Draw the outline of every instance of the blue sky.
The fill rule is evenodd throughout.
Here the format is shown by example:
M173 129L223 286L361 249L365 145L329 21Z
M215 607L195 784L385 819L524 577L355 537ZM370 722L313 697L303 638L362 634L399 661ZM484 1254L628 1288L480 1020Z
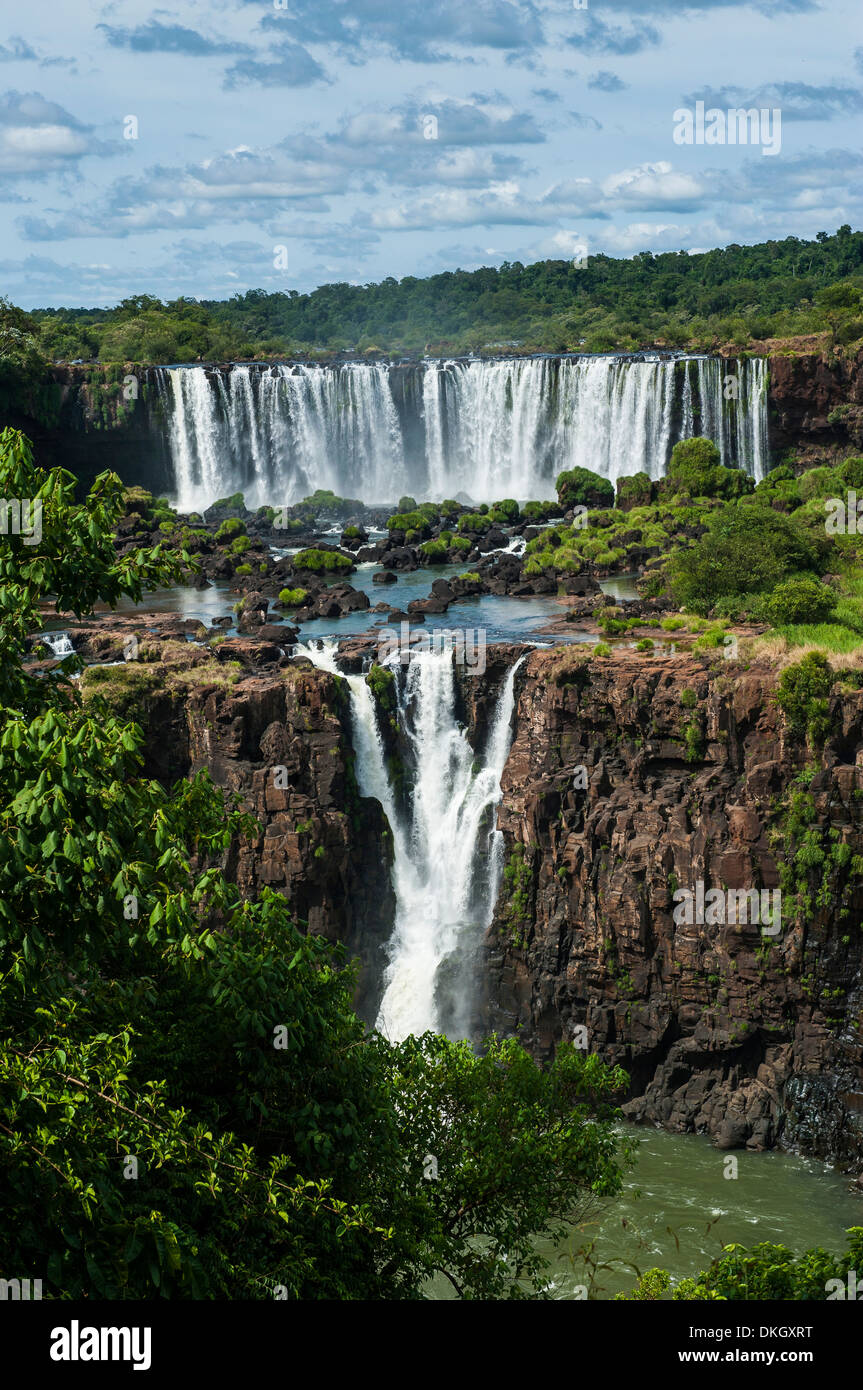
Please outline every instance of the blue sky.
M249 288L308 290L321 283L413 275L591 251L626 256L641 250L694 249L861 225L863 193L863 25L859 0L772 0L743 4L706 0L587 0L584 9L567 0L179 0L169 11L141 1L52 0L50 5L22 7L0 36L0 291L24 306L110 304L133 292L222 298ZM753 106L781 110L781 150L773 157L752 146L676 144L673 112L701 100L709 107Z

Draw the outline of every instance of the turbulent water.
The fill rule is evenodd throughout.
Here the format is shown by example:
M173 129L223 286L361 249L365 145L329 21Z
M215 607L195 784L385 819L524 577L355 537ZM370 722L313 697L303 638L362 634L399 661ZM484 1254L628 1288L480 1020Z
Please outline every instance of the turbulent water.
M269 367L239 364L227 371L193 367L158 369L157 386L173 461L176 501L183 510L203 508L218 497L242 490L252 505L287 506L321 487L371 503L395 501L402 493L439 500L462 492L479 501L511 496L521 500L551 496L559 470L581 465L612 479L644 470L653 478L663 475L673 443L697 433L714 438L726 464L740 466L760 479L768 468L766 360L695 357L632 358L609 356L431 362L407 366L349 363L331 367L291 364Z
M500 779L510 747L515 675L524 657L513 664L503 682L485 748L478 756L456 718L457 690L452 651L415 652L407 665L395 664L399 724L408 748L405 770L410 787L400 805L389 779L373 694L362 675L345 676L350 693L357 782L362 794L381 801L393 835L396 916L377 1027L392 1040L431 1030L446 1032L450 1037L469 1037L473 1004L471 960L491 919L502 870L502 838L493 817L501 796ZM299 648L319 666L336 674L335 643Z

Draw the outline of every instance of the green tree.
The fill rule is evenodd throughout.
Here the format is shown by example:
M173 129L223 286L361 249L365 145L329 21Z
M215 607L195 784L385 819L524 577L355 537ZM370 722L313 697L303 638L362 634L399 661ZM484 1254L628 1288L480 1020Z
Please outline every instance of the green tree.
M568 508L577 505L604 508L614 506L614 486L608 479L585 468L577 467L572 469L563 471L558 475L555 486L561 506Z
M683 1301L725 1300L732 1301L839 1301L857 1297L857 1273L863 1266L863 1227L848 1228L848 1249L838 1256L817 1247L809 1249L798 1255L786 1246L764 1242L749 1248L736 1243L726 1246L708 1269L678 1283L671 1291L672 1299ZM671 1280L667 1271L652 1268L644 1273L631 1293L617 1295L618 1299L643 1301L661 1298L670 1290Z
M799 526L793 518L754 502L746 505L726 506L708 515L704 532L691 547L674 552L666 565L672 592L679 604L705 616L717 601L726 596L769 591L788 575L800 571L820 571L827 548L827 536L819 537Z
M542 1297L547 1279L533 1242L545 1230L557 1241L586 1204L615 1194L622 1179L611 1102L626 1076L564 1046L552 1067L541 1069L516 1043L491 1042L483 1055L431 1034L396 1046L367 1035L351 1008L354 980L339 951L292 920L283 897L269 890L245 902L219 866L259 829L203 773L169 788L141 775L144 734L95 695L83 702L67 673L38 679L21 668L26 638L48 597L77 613L177 578L176 564L157 548L117 560L111 540L125 504L119 479L103 473L83 503L74 503L70 474L37 470L27 441L8 429L0 437L2 495L41 497L45 504L45 527L34 548L19 536L0 536L0 1120L0 1266L43 1279L52 1298L270 1298L278 1285L291 1298L419 1298L437 1272L463 1297Z

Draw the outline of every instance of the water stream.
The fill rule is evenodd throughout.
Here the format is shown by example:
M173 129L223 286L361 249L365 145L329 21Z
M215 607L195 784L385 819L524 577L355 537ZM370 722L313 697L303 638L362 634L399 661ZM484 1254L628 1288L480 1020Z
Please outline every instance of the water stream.
M369 503L394 503L402 493L439 500L464 494L475 500L551 498L558 471L580 465L611 479L645 470L653 478L663 476L673 443L697 433L714 438L724 461L762 478L768 466L766 360L758 358L729 361L714 357L606 355L436 361L393 367L385 364L343 363L330 366L235 364L228 370L195 366L156 369L156 386L173 466L175 493L180 510L199 509L235 491L244 491L248 506L293 504L320 487Z
M406 743L405 773L409 780L408 795L397 799L389 777L373 694L363 675L344 675L350 694L357 780L362 794L379 800L387 816L394 841L393 883L396 901L396 917L376 1027L393 1041L429 1030L444 1031L453 1038L471 1035L473 956L491 919L502 870L502 837L494 821L501 794L500 780L510 745L516 674L525 657L514 662L503 681L484 749L475 751L457 718L458 696L453 651L444 649L413 653L406 665L396 656L388 663L395 676L399 722ZM337 675L335 642L299 646L297 652Z

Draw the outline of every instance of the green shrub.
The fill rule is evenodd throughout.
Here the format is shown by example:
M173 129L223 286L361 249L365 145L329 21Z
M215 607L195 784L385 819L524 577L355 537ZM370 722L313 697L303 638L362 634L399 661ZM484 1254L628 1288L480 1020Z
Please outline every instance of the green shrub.
M600 657L607 657L611 655L611 646L604 642L600 641L593 646L593 654Z
M243 554L250 548L252 543L250 538L246 535L239 535L231 543L229 548L231 553L236 554Z
M850 1298L851 1273L859 1271L863 1262L863 1227L848 1227L848 1249L838 1256L820 1248L812 1248L798 1255L786 1246L764 1242L749 1249L737 1243L726 1245L707 1270L680 1281L670 1294L674 1301L757 1301L762 1304L777 1301L826 1301ZM658 1268L644 1272L632 1293L615 1295L618 1300L652 1301L661 1298L671 1286L669 1273Z
M246 563L243 563L236 567L235 574L239 576L244 576L252 573L252 566Z
M806 623L817 623L829 619L837 607L838 597L834 591L816 579L804 576L787 580L777 586L766 598L763 605L767 619L775 627Z
M797 524L796 514L790 517L754 502L751 506L727 506L709 515L705 532L690 548L673 553L666 564L673 595L680 606L705 616L723 596L771 590L787 576L802 571L820 572L829 548L827 534L819 536Z
M591 507L609 507L614 505L614 487L610 480L587 469L577 467L572 469L562 471L558 476L555 484L560 505L565 508L580 505Z
M724 646L725 630L724 625L711 627L699 636L693 645L693 651L698 652L717 649Z
M324 514L338 518L344 518L362 512L363 504L358 499L342 498L329 489L317 489L313 494L303 500L298 509L302 514L313 518L320 514Z
M792 731L799 735L807 734L822 742L829 732L829 696L835 674L825 656L818 652L810 652L797 665L788 667L782 672L776 698L776 702L785 714Z
M640 652L652 652L654 649L654 644L653 640L647 637L643 637L637 642L635 649Z
M562 508L558 502L544 501L528 501L522 510L522 514L526 520L533 522L540 522L561 514Z
M301 551L293 558L294 569L315 572L341 570L348 570L352 568L352 562L349 558L334 551L326 551L316 548L310 548Z
M419 547L420 552L426 559L430 563L444 563L448 557L448 546L446 540L441 537L423 542Z
M479 513L466 513L460 516L457 524L459 532L477 535L482 535L489 530L491 523L486 515Z
M244 534L246 529L245 522L239 518L230 518L221 523L216 532L215 538L217 542L222 541L226 541L233 537Z
M667 493L686 492L691 497L720 498L732 499L753 491L755 486L754 479L740 469L722 467L720 451L712 440L702 436L679 441L673 448L662 490Z
M236 510L245 508L244 494L240 491L228 497L222 498L213 503L211 510L220 510L228 508Z
M816 467L804 471L797 481L797 487L800 495L804 502L808 501L814 498L819 499L835 496L843 490L843 481L836 471L828 467Z
M423 513L418 510L413 510L408 512L395 514L386 521L387 530L404 532L413 531L418 532L425 536L429 533L430 528L427 519Z
M365 677L367 684L370 688L376 702L383 712L391 717L395 715L397 707L395 676L392 670L388 667L384 667L375 662Z
M397 509L399 513L408 513L417 510L417 503L415 499L407 495L400 498L398 504Z
M647 472L642 471L633 475L623 476L617 479L616 488L616 507L626 510L630 510L646 506L650 503L654 492L654 486Z
M290 608L298 608L304 606L309 596L308 590L302 588L283 588L278 595L279 602L282 606Z
M863 457L849 457L837 466L836 471L845 486L863 492Z
M607 605L598 611L597 624L606 634L619 635L626 632L628 625L626 620L620 615L620 611L615 606Z

